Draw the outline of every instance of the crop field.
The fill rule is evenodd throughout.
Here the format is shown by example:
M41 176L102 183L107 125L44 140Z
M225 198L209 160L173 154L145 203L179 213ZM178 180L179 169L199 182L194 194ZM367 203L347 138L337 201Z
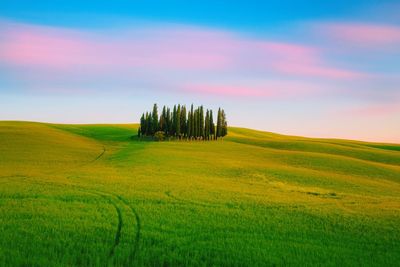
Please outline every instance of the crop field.
M197 141L141 141L135 137L138 125L69 125L2 121L0 127L0 266L283 266L400 266L400 145L371 143L346 140L305 138L231 127L227 136L222 140L205 142Z

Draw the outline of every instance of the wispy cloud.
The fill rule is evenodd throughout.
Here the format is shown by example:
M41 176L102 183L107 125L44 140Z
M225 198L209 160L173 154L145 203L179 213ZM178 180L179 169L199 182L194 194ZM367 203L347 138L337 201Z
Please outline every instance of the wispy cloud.
M325 60L319 48L304 45L267 40L249 38L229 32L203 28L179 25L157 26L142 28L132 28L109 33L95 33L59 28L14 23L8 22L0 29L2 36L0 43L0 63L23 67L69 70L81 68L89 72L94 72L104 70L108 72L129 69L172 70L235 71L255 70L267 74L276 74L300 77L319 77L331 79L355 79L362 76L359 72L335 67Z
M241 98L244 97L257 98L257 97L273 99L290 98L302 97L320 93L324 89L314 84L296 81L297 82L289 81L275 81L266 80L262 81L252 82L218 83L219 82L211 83L193 83L182 86L183 91L194 94L201 95L222 96L220 97L228 96Z
M367 23L341 22L334 22L332 23L324 23L317 25L318 31L325 36L332 38L340 42L360 46L371 48L379 48L391 46L400 45L400 27L392 25L375 24Z

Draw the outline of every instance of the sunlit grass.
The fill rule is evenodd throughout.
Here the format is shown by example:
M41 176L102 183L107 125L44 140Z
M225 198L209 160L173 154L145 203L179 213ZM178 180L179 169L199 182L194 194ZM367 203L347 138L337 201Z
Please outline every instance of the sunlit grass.
M369 265L393 266L400 262L400 166L400 154L395 145L376 144L353 141L303 138L237 128L231 128L227 137L220 141L206 142L193 141L141 142L130 137L135 134L137 125L54 125L18 122L0 122L0 228L0 265L31 265L46 266L95 265L221 265L228 266L303 265Z

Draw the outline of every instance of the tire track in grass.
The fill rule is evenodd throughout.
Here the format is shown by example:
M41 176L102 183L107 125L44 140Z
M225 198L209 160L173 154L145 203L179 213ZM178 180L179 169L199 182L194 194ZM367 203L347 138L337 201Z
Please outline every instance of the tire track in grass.
M68 184L67 186L73 187L75 189L83 193L94 195L105 200L108 203L113 206L117 215L118 221L117 229L114 235L114 241L108 254L107 259L108 263L111 264L114 258L116 249L120 243L122 229L123 223L121 207L116 203L118 202L122 203L126 205L123 201L116 201L116 197L111 195L107 193L92 189L85 188L78 185ZM31 181L23 180L24 182L41 186L50 186L63 187L67 185L48 182ZM25 196L17 198L8 197L0 196L0 199L4 198L15 199L24 199L28 198L33 199L52 199L48 198L38 195L40 196ZM1 176L1 178L11 178L22 177L19 175L17 176ZM6 181L2 183L7 183Z
M121 233L122 229L122 225L123 223L121 210L115 203L105 196L97 193L94 193L98 195L99 195L108 201L115 209L117 213L118 219L118 223L117 230L115 234L114 243L111 249L109 254L108 261L109 261L114 257L115 253L115 251L120 242Z
M118 220L118 224L117 229L114 235L114 241L107 258L108 263L111 263L115 253L115 251L120 242L120 238L122 229L122 215L120 207L119 208L117 204L104 194L96 192L92 190L88 190L76 185L68 185L73 187L82 193L91 194L104 199L111 205L113 206L117 214ZM16 200L25 199L36 199L59 200L63 200L61 199L44 197L44 196L37 195L35 196L21 196L13 198L12 196L0 196L0 199L12 199ZM53 186L61 187L64 185L59 184L42 182L34 181L25 181L30 184ZM8 177L3 175L1 178L10 178L21 177L19 176L12 176Z
M96 189L97 193L104 194L111 194L115 197L117 198L129 208L133 214L135 218L136 222L136 229L134 245L132 252L130 253L126 263L128 267L130 264L134 262L136 256L139 250L140 234L141 229L141 225L140 218L138 213L129 203L126 199L119 195L118 194L102 192L102 191L97 190ZM113 204L117 211L119 220L118 227L118 231L116 234L115 242L110 254L111 259L114 255L116 249L119 244L122 230L123 223L121 210L115 205ZM103 146L103 151L93 160L81 166L83 166L88 165L97 161L98 160L105 154L106 150L105 146Z
M94 162L98 160L105 154L106 150L105 146L103 146L103 151L94 159L87 164L89 164Z
M122 213L120 207L109 197L105 194L101 192L96 192L96 190L89 190L77 185L68 185L74 188L83 193L92 194L104 199L111 205L113 206L115 210L117 215L118 221L117 229L114 235L115 236L113 245L110 250L108 260L114 256L116 247L119 245L120 241L121 234L123 221L122 220ZM30 184L34 184L42 186L52 186L61 187L65 185L46 182L32 181L28 181L24 180L23 182L26 182ZM25 196L14 198L10 197L6 197L12 199L24 199L28 198L33 199L42 198L50 200L52 198L48 198L38 195L36 196ZM18 176L1 176L0 178L17 178L15 177L22 178L19 174ZM0 194L0 199L5 197Z
M135 241L133 249L128 258L127 261L128 266L134 261L139 249L140 236L141 226L140 218L138 213L129 203L126 199L121 196L120 195L111 193L113 196L117 198L129 208L133 214L135 218L136 222L136 226ZM110 254L111 258L115 253L115 249L119 244L122 227L123 222L122 219L121 211L115 206L117 210L119 218L118 231L118 237L116 234L115 245L111 251ZM97 161L98 160L105 154L106 150L105 146L103 146L103 150L95 159L88 163L86 164L88 165ZM109 194L107 193L96 190L98 192L104 194Z
M121 208L115 203L110 196L107 196L107 193L96 190L87 190L81 188L83 187L76 185L72 185L73 187L77 187L78 189L82 191L91 192L105 199L114 207L117 214L118 220L117 231L116 231L113 245L110 250L108 258L108 262L111 263L115 255L115 252L117 248L120 243L122 229L123 223ZM103 144L103 151L92 160L81 165L75 168L74 170L77 170L82 167L87 166L93 163L94 163L104 156L104 155L106 151L106 148Z
M115 252L118 247L120 243L123 226L122 212L120 207L115 202L119 202L126 206L130 210L134 216L136 221L136 229L133 249L126 260L125 265L130 267L138 254L139 248L141 225L140 218L138 213L129 203L126 199L119 195L114 193L103 192L99 190L85 188L79 185L73 184L66 185L73 187L84 193L91 193L101 197L107 200L110 204L114 206L118 217L118 221L117 230L115 234L114 242L107 258L110 265L115 255ZM97 161L103 157L106 151L106 147L103 145L103 151L91 161L82 164L68 171L75 171L82 167L89 165ZM24 179L23 182L33 183L39 185L64 186L65 185L48 182L31 181L27 181ZM28 177L24 175L12 175L8 176L1 176L0 178L22 178ZM58 172L51 172L45 174L48 175L54 173L61 173L57 171Z
M140 241L141 227L141 223L139 215L137 211L132 207L126 199L119 195L116 195L117 199L118 198L128 206L134 215L135 217L137 229L136 228L135 239L135 244L133 250L130 254L129 258L128 259L128 263L133 263L137 254L138 254L140 246Z
M127 208L131 211L136 222L133 224L136 224L136 230L135 234L133 250L130 252L128 257L125 262L124 266L132 266L137 254L138 254L140 241L141 227L141 223L140 218L138 213L129 203L126 199L119 195L114 193L105 192L97 190L91 190L89 191L95 192L104 196L108 196L108 197L117 199ZM116 235L116 241L111 253L110 252L110 257L114 256L115 250L119 244L120 236L121 235L119 234L118 239ZM120 233L121 233L122 228L123 224L122 215L122 211L121 213L119 209L119 215L121 219L121 226L118 228Z

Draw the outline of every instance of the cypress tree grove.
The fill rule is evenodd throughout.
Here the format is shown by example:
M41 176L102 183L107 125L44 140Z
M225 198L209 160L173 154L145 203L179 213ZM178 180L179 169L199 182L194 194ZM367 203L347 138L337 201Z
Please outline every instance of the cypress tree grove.
M214 124L213 117L213 111L208 109L205 112L203 106L199 106L195 109L192 104L190 109L188 112L185 105L174 105L172 113L170 107L163 106L163 108L160 116L158 116L158 107L155 103L151 112L142 113L140 120L140 125L137 132L139 137L152 136L154 139L161 140L165 138L156 138L161 136L170 138L173 137L180 139L195 140L215 140L219 137L227 136L228 128L226 118L225 110L218 108L217 125Z

